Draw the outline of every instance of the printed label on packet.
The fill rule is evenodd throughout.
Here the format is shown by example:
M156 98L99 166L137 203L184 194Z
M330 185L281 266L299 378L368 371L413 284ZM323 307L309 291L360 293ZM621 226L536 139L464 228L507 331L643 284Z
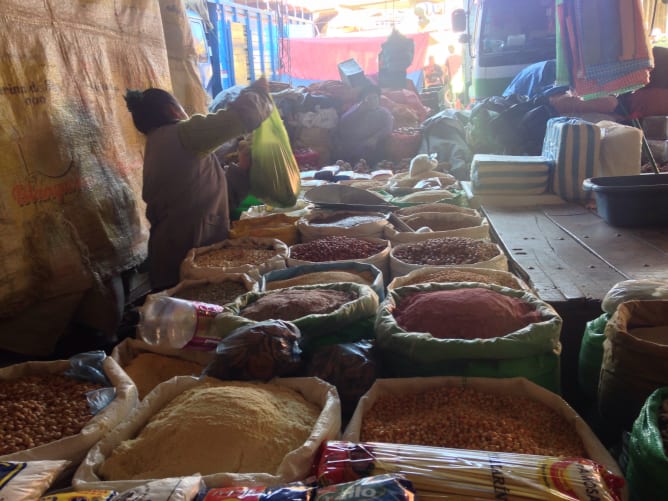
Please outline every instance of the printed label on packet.
M196 308L197 319L194 336L185 346L186 349L205 351L210 351L215 349L220 341L220 337L210 336L209 333L211 327L216 316L223 311L223 306L205 303L194 302L195 310Z
M265 487L227 487L223 488L214 488L209 490L201 500L202 501L259 501L265 490Z

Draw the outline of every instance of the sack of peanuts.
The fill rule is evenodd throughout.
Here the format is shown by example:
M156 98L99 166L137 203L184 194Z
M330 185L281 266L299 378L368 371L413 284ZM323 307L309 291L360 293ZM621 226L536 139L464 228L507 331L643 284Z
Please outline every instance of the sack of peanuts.
M373 264L354 262L331 262L324 263L305 264L291 267L281 270L275 270L262 275L260 283L260 291L267 291L299 285L311 285L325 283L350 282L368 285L378 294L380 300L384 299L385 289L382 272Z
M561 351L560 336L562 319L552 307L531 293L489 284L467 282L455 283L431 283L401 287L390 291L378 310L375 331L379 352L384 364L397 376L470 376L525 377L554 391L559 391L560 383L559 357Z
M485 283L489 283L520 290L531 291L530 287L522 280L510 272L485 268L458 266L426 266L414 270L405 275L394 278L387 287L388 291L408 285L415 285L427 283L470 282Z
M19 363L0 369L0 391L3 395L3 404L0 408L1 437L0 444L0 461L70 460L70 467L75 468L94 444L114 427L125 419L138 403L137 389L132 381L116 361L100 352L103 357L101 364L102 375L97 369L91 370L97 378L95 382L66 375L76 369L70 360ZM101 395L113 395L113 400L100 410L93 406L96 397Z
M388 239L394 245L405 243L416 242L434 238L453 237L465 237L475 239L489 239L489 224L486 218L464 214L434 212L436 213L421 213L400 218L415 231L400 231L391 224L386 227L384 233L384 238Z
M363 238L334 235L290 246L287 264L288 268L302 265L315 263L350 262L364 263L374 265L382 272L384 282L389 282L389 259L391 248L390 241L374 238Z
M241 297L234 303L226 307L233 315L224 315L224 329L233 329L245 325L266 320L282 320L292 322L298 327L303 338L302 343L309 344L311 340L345 328L375 316L379 303L379 297L370 286L354 283L333 283L298 286L257 293L249 293Z
M185 350L158 345L151 345L139 339L127 338L115 346L110 356L120 365L136 386L140 400L144 398L159 384L176 376L192 376L199 377L207 365L214 357L214 351Z
M429 238L424 240L394 245L390 253L390 267L391 277L394 278L405 275L414 270L428 266L459 266L496 269L495 270L508 271L508 259L499 245L486 239L475 239L467 237L444 237L440 238Z
M288 246L279 240L272 238L245 237L236 239L230 239L208 246L191 249L182 262L180 268L180 280L193 279L210 279L233 273L245 273L256 279L262 274L271 270L285 268L288 251Z
M426 446L483 451L494 451L518 454L534 454L561 457L582 457L598 462L613 474L623 478L619 466L585 421L558 395L523 378L491 378L431 377L378 379L367 393L361 398L353 416L342 435L342 440L354 442L380 442L406 444L419 443Z
M302 241L307 242L332 235L366 238L383 238L383 229L388 223L387 214L376 212L314 209L298 220L296 224Z
M131 415L91 449L72 478L72 485L78 489L114 489L122 492L158 479L199 474L208 488L235 485L275 485L302 480L308 476L320 444L339 435L341 424L339 399L333 386L316 378L278 378L268 383L237 381L223 381L208 377L202 379L181 376L166 381L154 389L149 398L143 400Z

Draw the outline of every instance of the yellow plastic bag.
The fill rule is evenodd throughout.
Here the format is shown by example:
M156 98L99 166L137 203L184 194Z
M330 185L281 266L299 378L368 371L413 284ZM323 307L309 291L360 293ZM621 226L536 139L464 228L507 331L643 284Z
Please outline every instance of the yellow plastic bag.
M253 132L251 149L252 165L250 172L250 193L265 203L279 207L292 207L296 202L300 187L300 173L298 165L291 148L290 140L278 110L274 102L274 109L268 118Z

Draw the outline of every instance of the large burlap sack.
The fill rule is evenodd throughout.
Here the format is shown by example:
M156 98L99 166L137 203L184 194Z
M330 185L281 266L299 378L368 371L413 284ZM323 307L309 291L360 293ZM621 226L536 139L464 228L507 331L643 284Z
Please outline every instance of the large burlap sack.
M249 217L233 221L232 226L229 232L229 238L257 237L264 238L275 238L283 242L288 246L299 242L299 233L295 224L299 217L287 215L283 213L276 213L253 217Z
M286 267L286 260L288 253L288 246L283 242L274 238L244 237L243 238L229 239L208 246L191 249L182 262L180 268L180 274L181 280L192 279L212 279L235 273L244 273L255 279L259 279L262 274L275 269L282 269ZM234 264L228 266L222 265L197 265L197 257L220 249L227 249L238 252L239 257ZM258 263L245 261L243 255L250 256L254 250L262 251L272 251L270 256Z
M603 357L598 388L598 407L601 417L610 424L629 431L645 401L655 389L668 385L668 300L634 300L620 304L606 325L603 346Z
M431 283L407 286L391 290L379 307L375 327L375 333L379 352L384 364L392 374L398 377L429 376L507 377L524 377L552 391L560 392L560 361L561 347L560 338L562 319L552 307L531 293L483 283L461 282L457 283ZM456 338L439 338L428 332L408 332L398 325L393 313L404 299L416 293L460 289L464 288L485 288L528 303L540 314L540 320L502 336L487 338L464 339ZM447 332L448 324L442 327ZM480 316L485 315L485 311L481 311Z
M570 423L582 440L589 458L599 463L616 475L622 476L619 466L585 421L559 396L523 378L495 379L483 378L435 377L428 378L412 378L378 379L366 394L361 398L355 411L342 436L342 440L358 442L365 413L371 408L380 395L399 395L419 392L448 385L472 387L481 391L509 395L515 395L530 398L545 405L558 413Z
M202 476L208 487L215 487L249 485L275 485L302 480L307 477L319 447L323 441L338 438L341 426L340 403L335 387L317 378L280 378L271 381L275 384L285 386L301 393L306 400L319 406L322 410L310 436L302 446L286 455L276 474L223 472ZM76 489L113 489L122 491L145 483L149 480L129 480L107 481L99 477L99 468L121 442L136 437L155 414L183 392L199 384L198 379L191 377L176 377L158 386L139 405L123 424L119 426L101 440L90 450L73 477L72 483Z
M3 264L0 270L0 348L35 356L49 356L77 307L82 292L95 286L97 281L139 264L145 259L148 229L141 200L143 137L135 128L122 96L127 88L172 87L159 3L124 0L113 2L65 2L51 8L29 8L23 1L7 0L2 5L0 40L4 56L0 62L0 114L4 125L0 131L0 164L3 170L0 197L0 254Z
M63 459L71 461L70 467L73 471L83 459L91 447L125 419L134 409L138 404L137 389L133 382L114 359L107 356L103 361L102 368L106 377L115 389L115 397L107 406L96 414L82 429L78 434L65 437L50 443L0 457L0 461L21 461L54 460ZM48 375L63 374L72 367L68 360L58 360L45 362L26 362L5 367L0 370L0 380L10 380L35 375Z

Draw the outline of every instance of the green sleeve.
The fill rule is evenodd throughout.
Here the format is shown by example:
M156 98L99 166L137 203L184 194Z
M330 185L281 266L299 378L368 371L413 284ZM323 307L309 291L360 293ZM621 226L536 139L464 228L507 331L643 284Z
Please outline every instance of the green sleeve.
M233 111L225 109L205 115L200 114L196 114L187 119L178 123L178 131L179 137L184 148L190 151L203 156L212 152L225 142L238 136L245 132L241 121L238 115Z

